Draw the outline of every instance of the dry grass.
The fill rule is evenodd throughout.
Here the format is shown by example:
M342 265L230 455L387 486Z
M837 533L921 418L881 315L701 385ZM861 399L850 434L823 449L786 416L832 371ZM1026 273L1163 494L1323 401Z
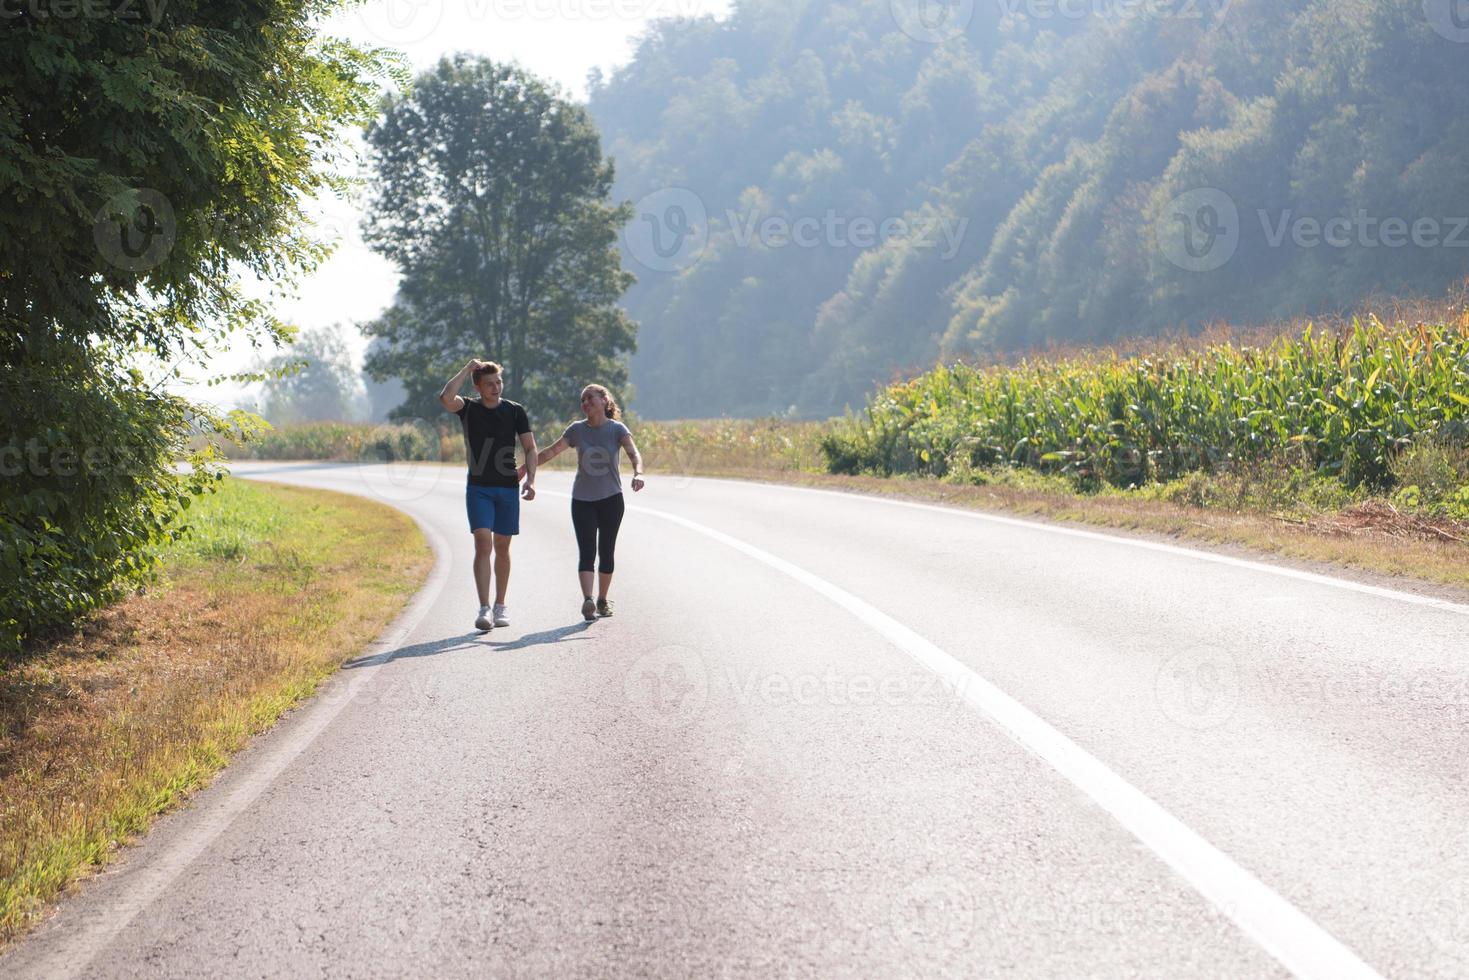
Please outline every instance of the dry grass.
M1336 514L1320 516L1304 523L1314 529L1337 535L1355 537L1385 536L1400 539L1446 542L1462 546L1469 543L1469 529L1464 523L1443 518L1405 514L1386 500L1372 499L1345 508Z
M197 536L170 554L159 586L101 612L73 634L44 644L0 673L0 942L8 941L41 915L49 901L190 792L205 784L251 736L264 730L385 627L423 580L433 558L412 520L381 505L341 495L228 481L218 495L196 506Z

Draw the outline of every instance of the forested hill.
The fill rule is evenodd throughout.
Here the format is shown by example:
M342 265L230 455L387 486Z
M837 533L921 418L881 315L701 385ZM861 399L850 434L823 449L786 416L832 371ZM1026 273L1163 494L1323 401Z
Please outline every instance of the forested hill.
M1438 293L1469 274L1469 25L1457 0L852 0L738 0L728 19L664 21L643 39L631 64L592 85L589 105L618 168L617 197L641 203L625 242L627 267L640 277L626 303L641 327L632 373L638 411L654 417L837 412L898 370L928 366L937 358L1067 341L1093 342L1224 318L1249 322L1350 306L1369 293Z

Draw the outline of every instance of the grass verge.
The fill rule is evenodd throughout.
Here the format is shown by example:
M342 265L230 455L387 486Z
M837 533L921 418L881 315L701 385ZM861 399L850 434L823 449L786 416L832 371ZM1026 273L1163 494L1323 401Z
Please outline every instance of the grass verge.
M157 585L96 614L72 634L32 646L19 661L0 663L0 944L7 943L38 918L51 900L188 794L209 782L233 753L313 691L343 660L379 634L421 584L432 562L431 552L411 518L381 505L344 495L229 480L215 494L198 502L190 516L195 532L170 550Z

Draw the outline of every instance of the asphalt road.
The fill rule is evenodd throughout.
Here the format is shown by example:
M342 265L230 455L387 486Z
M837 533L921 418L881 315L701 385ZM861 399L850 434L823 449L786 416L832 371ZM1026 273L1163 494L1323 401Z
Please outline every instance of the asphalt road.
M441 556L430 583L385 637L115 865L0 961L4 977L381 976L1353 976L1469 976L1469 606L1146 542L870 498L733 482L653 478L630 504L620 543L615 618L582 623L564 474L544 474L540 499L524 506L510 593L511 627L477 635L461 473L288 463L237 467L247 475L379 497L417 517Z

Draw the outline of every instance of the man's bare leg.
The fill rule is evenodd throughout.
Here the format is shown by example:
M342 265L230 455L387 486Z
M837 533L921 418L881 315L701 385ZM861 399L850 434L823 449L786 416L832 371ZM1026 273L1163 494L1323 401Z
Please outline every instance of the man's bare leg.
M475 552L473 564L474 575L480 606L489 606L489 593L492 565L494 557L494 537L489 529L476 529L473 533L475 545Z
M505 605L511 566L511 557L510 550L512 535L494 535L494 568L496 605Z

